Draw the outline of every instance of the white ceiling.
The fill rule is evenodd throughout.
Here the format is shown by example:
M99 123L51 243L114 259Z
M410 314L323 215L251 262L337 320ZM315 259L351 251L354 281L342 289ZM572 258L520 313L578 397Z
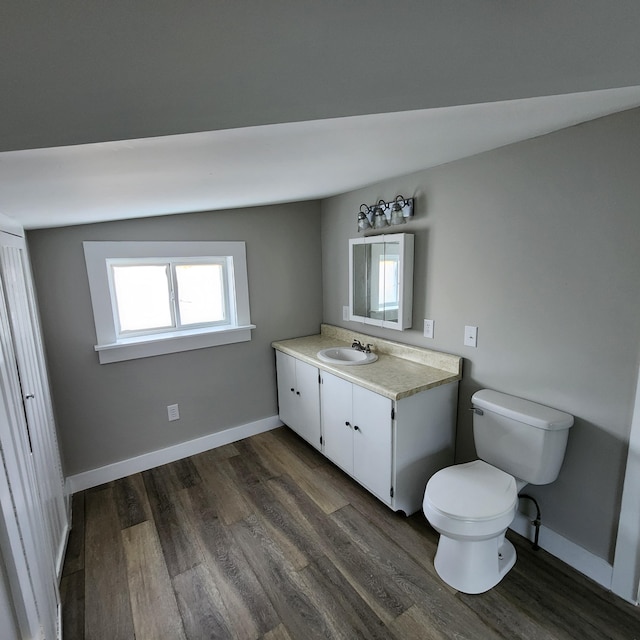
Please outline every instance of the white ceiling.
M249 206L323 198L348 191L387 178L403 175L540 135L618 111L640 106L640 86L528 99L250 127L207 132L0 153L0 212L16 219L26 228L42 228L138 217Z

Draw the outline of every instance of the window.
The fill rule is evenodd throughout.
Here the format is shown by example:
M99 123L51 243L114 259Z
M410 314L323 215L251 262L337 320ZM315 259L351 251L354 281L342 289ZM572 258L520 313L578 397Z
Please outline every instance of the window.
M250 322L245 247L244 242L84 242L84 248L98 342L95 347L101 363L111 362L249 340L253 326Z
M205 258L197 261L183 259L160 263L146 260L108 259L110 287L116 322L116 334L118 338L134 335L155 333L186 328L228 325L232 320L229 306L227 258Z

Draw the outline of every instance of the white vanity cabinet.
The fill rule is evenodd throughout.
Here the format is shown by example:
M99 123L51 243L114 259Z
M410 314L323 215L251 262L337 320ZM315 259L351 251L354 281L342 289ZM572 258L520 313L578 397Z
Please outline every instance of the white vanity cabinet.
M392 400L326 372L321 372L321 407L323 442L323 453L332 461L389 506L392 500L392 461L391 457L392 445Z
M421 509L425 486L431 475L454 462L455 423L457 408L457 382L448 383L398 400L393 400L322 370L320 391L323 446L322 452L331 460L391 508L409 515Z
M458 392L458 382L462 376L462 359L458 356L397 343L328 325L321 325L321 333L272 343L276 353L279 411L281 421L295 431L391 509L409 515L420 510L427 481L437 471L453 464ZM364 343L374 343L379 358L373 363L360 366L331 365L318 358L319 351L338 346L347 348L356 339Z
M276 362L279 416L283 423L288 426L316 448L321 450L320 404L319 383L319 372L317 368L282 352L276 350Z

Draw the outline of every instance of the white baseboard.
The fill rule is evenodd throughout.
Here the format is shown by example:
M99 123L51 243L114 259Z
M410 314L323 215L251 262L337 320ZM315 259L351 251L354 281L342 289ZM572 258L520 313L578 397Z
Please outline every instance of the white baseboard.
M277 415L231 428L134 457L91 470L70 476L66 478L66 490L69 495L79 491L100 485L132 474L137 473L224 445L232 443L244 438L276 428L283 424Z
M539 546L552 555L556 557L606 589L610 591L611 587L613 569L612 565L559 534L543 525L540 527ZM530 540L534 540L535 529L529 517L519 511L510 527L514 531Z

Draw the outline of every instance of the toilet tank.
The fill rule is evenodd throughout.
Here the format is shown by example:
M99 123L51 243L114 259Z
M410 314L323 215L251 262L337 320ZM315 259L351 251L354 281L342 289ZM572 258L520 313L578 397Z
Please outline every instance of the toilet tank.
M557 478L564 458L569 429L573 424L573 416L549 407L517 397L485 389L475 393L472 397L472 405L474 409L473 430L476 449L479 458L528 483L539 485L551 483Z

